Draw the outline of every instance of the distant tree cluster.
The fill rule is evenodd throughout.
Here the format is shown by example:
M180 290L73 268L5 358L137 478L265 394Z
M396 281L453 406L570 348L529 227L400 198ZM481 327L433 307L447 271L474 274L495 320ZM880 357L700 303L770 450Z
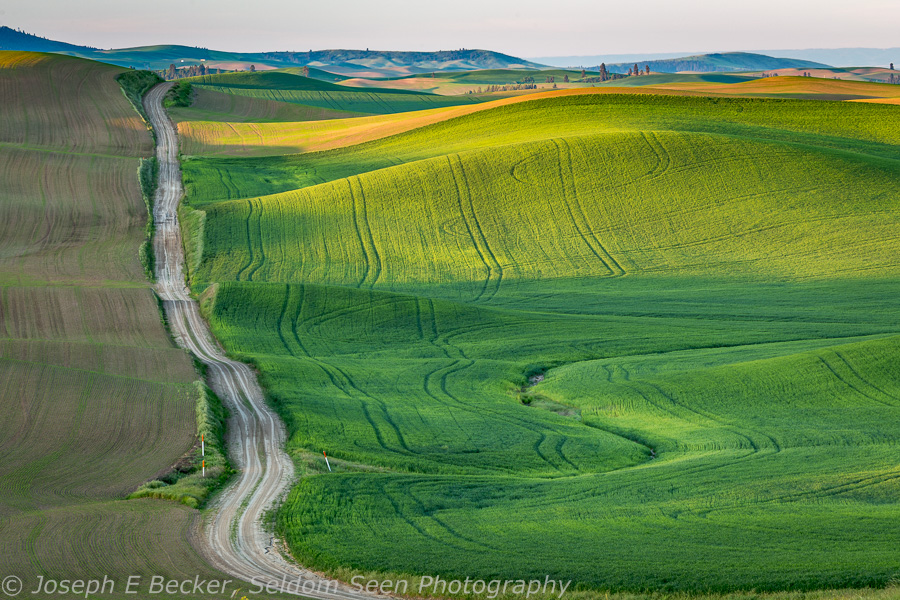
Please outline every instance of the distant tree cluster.
M622 77L622 75L616 74L611 74L607 69L605 63L602 63L598 68L599 76L585 77L586 73L583 69L581 81L587 83L595 83L604 82L611 79Z
M466 94L477 94L499 92L517 91L524 90L530 90L537 89L537 85L533 83L515 83L517 84L494 85L490 85L484 88L479 86L476 91L470 90Z
M627 73L615 73L609 71L605 63L601 63L598 68L599 76L586 78L584 69L582 72L582 81L590 83L601 82L617 79L629 76L639 76L652 74L648 63L642 70L637 63L628 69Z
M164 101L165 107L189 107L193 101L193 89L191 83L184 81L179 81L173 85L166 95Z
M598 67L599 75L590 77L582 77L581 82L588 83L600 83L611 80L621 79L627 76L624 74L609 72L604 62L602 64Z
M268 52L263 53L264 60L296 63L307 62L311 60L310 56L312 52L310 49L310 52L294 52L290 51Z
M893 84L900 84L900 75L890 74L888 81L888 83Z
M649 64L645 65L645 69L643 72L640 68L636 63L633 68L629 68L627 75L629 76L633 76L650 75L650 68Z
M777 73L770 73L764 72L762 75L763 78L774 77L776 77L780 75Z
M190 77L202 76L214 74L218 74L223 71L219 69L212 69L203 63L196 65L192 65L184 67L178 67L174 64L170 64L169 68L165 70L155 71L162 77L167 80L175 80ZM252 64L250 70L255 70Z

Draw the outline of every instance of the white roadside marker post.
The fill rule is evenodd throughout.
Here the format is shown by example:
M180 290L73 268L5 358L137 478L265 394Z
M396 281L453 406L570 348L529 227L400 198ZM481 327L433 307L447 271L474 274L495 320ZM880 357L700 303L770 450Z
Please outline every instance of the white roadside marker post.
M329 472L332 472L329 461L327 455L325 451L323 451L323 455L324 455Z
M203 457L202 464L202 477L206 478L205 477L205 435L201 433L201 456Z

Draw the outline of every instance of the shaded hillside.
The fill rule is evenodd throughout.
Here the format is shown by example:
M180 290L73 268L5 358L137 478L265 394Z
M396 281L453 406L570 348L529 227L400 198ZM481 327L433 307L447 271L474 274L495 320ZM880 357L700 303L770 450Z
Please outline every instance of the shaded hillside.
M97 51L97 48L77 45L56 41L5 26L0 26L0 50L12 50L38 52L63 53L77 55Z
M826 66L822 64L809 61L787 58L776 58L759 54L738 52L699 55L659 60L643 61L637 61L638 66L643 70L647 64L652 72L672 73L685 71L700 72L721 72L770 70L788 68L814 68ZM606 66L609 71L615 73L626 73L636 62L615 63Z

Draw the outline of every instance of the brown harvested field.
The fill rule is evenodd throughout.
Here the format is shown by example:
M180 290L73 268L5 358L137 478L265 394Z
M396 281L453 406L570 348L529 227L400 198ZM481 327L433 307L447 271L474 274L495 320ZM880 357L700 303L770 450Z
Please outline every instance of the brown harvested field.
M860 102L880 104L900 104L900 97L895 97L893 98L878 98L860 99L850 100L856 102Z
M147 212L136 179L138 159L108 155L71 154L61 151L2 146L0 152L0 193L3 217L0 221L0 282L57 281L141 281L143 270L135 250L143 239Z
M820 78L830 80L866 82L878 81L887 83L893 73L895 76L897 72L884 67L867 67L845 68L824 67L803 69L791 68L757 72L760 77L763 73L770 74L776 74L780 76L789 76L802 77L806 72L813 78Z
M90 61L27 52L0 52L0 145L0 283L121 281L143 283L143 270L135 249L143 240L146 211L136 180L138 158L152 155L153 143L144 123L123 94L114 77L122 70Z
M69 57L17 52L0 52L0 385L0 547L0 571L34 584L38 575L81 578L106 574L121 579L130 575L215 576L190 543L190 533L199 513L186 507L155 500L125 501L124 497L146 481L166 473L195 444L196 373L190 358L170 341L137 254L144 237L147 214L137 178L139 158L151 156L154 144L147 128L123 94L115 78L124 69Z
M356 77L344 80L340 84L349 87L362 88L401 89L399 90L422 91L445 95L465 94L470 90L477 90L477 85L462 83L452 78L437 73L435 77L413 77L393 80L375 79L368 79Z
M779 76L762 78L744 82L727 84L703 82L678 82L658 84L657 88L679 92L702 93L706 95L800 98L831 100L846 100L876 98L900 98L900 86L883 83L839 79L795 76Z
M196 512L186 507L158 501L142 500L96 502L29 513L5 522L2 532L4 548L3 567L10 573L17 573L25 581L36 583L38 574L57 579L78 575L83 578L101 578L106 575L118 581L114 593L101 597L119 599L151 596L126 595L123 590L128 577L135 574L143 579L140 590L146 592L151 576L158 575L180 579L230 579L212 570L189 543L175 543L188 538L195 524ZM178 594L160 597L185 597Z
M96 356L104 356L101 350L108 346L120 352L127 348L167 351L184 354L173 346L161 324L155 300L148 289L111 288L79 286L37 286L17 287L5 286L0 301L0 333L3 345L41 342L73 344L88 344L97 347ZM187 382L193 379L193 368L185 372ZM88 355L84 350L81 354L76 360L85 360ZM149 354L144 360L151 361Z
M0 451L4 459L0 471L0 514L14 517L17 509L47 509L100 500L120 498L166 469L193 445L194 387L188 383L171 383L113 375L4 358L0 363L0 394L4 398L28 399L18 404L6 401L0 407ZM182 373L174 373L176 381L184 378Z
M30 146L74 152L134 157L149 156L154 146L144 123L123 95L114 77L121 69L86 60L63 59L56 55L22 52L0 52L0 137L0 143Z

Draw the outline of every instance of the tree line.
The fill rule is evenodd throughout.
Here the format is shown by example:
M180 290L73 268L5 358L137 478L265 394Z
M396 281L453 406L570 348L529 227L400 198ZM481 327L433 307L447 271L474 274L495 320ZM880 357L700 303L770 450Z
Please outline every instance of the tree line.
M168 69L155 71L166 80L175 80L190 77L218 74L224 71L217 68L211 68L203 63L196 65L192 65L184 67L178 67L174 64L170 64ZM251 65L251 71L255 71L255 67Z
M516 84L490 85L483 88L480 86L475 90L470 90L465 93L469 94L476 94L514 91L538 89L537 85L533 83L514 83Z
M605 63L601 63L597 69L599 75L590 77L585 77L586 73L583 69L582 72L582 77L580 81L586 83L601 83L607 81L625 78L627 75L619 73L613 73L608 70ZM632 75L631 71L628 75Z

